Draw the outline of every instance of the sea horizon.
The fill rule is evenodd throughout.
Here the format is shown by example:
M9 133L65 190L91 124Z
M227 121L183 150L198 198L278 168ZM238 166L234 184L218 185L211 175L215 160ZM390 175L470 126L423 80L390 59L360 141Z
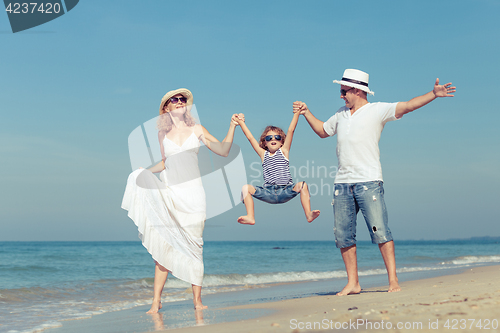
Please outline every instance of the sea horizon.
M395 239L394 241L395 243L403 241L408 242L415 241L422 242L445 241L470 241L483 240L500 241L500 236L473 236L475 237L459 238L450 238L428 239ZM0 240L0 243L17 242L140 242L140 239L134 240L74 240L68 239L70 240ZM289 241L298 242L321 242L334 241L332 237L332 240L319 239L315 240L300 240L296 239L276 240L205 240L204 243L211 242L279 242L283 241L285 242ZM362 239L357 242L365 242L370 241L369 239Z

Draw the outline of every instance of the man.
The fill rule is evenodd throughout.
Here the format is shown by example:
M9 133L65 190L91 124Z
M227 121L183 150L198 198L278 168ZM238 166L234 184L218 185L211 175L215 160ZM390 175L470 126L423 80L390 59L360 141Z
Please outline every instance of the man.
M336 177L332 204L334 208L334 229L336 245L340 250L347 271L348 283L337 295L341 296L359 293L361 289L358 276L356 246L356 215L361 210L368 226L372 242L378 244L387 270L389 281L389 292L401 291L396 273L395 255L393 238L388 227L387 214L384 198L383 182L378 143L384 126L387 122L399 119L404 115L421 107L439 97L453 97L456 90L450 83L439 85L439 79L436 80L433 90L421 96L416 97L407 102L391 103L368 103L367 94L374 94L368 87L369 74L355 69L346 69L342 79L332 81L341 85L340 96L345 102L345 107L341 107L328 121L322 122L312 114L305 103L298 101L293 103L293 111L304 115L310 126L319 137L324 138L337 134L337 153L339 168Z

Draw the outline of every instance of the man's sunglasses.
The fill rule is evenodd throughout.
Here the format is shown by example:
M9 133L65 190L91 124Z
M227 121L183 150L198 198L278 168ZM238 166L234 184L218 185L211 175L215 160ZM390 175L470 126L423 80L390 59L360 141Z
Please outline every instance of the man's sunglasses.
M273 135L269 135L265 137L265 141L269 142L270 141L273 139ZM277 141L281 141L282 138L281 135L274 135L274 137Z
M180 101L185 104L187 102L187 98L185 97L173 97L169 99L172 104L176 104Z
M340 90L341 96L346 96L346 93L351 90L356 88L352 88L345 90L346 89L342 89Z

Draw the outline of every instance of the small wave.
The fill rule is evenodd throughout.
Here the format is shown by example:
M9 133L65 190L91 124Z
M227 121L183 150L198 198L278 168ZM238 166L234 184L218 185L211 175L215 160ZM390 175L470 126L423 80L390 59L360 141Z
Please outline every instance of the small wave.
M450 261L445 262L441 262L442 266L444 264L463 265L472 264L489 263L496 262L500 262L500 255L494 255L490 256L466 256L458 257Z
M323 279L338 278L347 276L344 271L317 272L307 271L302 272L283 272L269 273L247 274L210 275L210 274L204 276L203 283L203 287L212 287L234 285L254 285L276 283L285 283ZM168 283L167 287L176 288L186 288L190 285L180 280L171 279L166 282Z
M57 321L51 321L39 325L35 327L29 331L28 332L32 333L36 333L41 332L48 329L62 327L62 323L61 323Z

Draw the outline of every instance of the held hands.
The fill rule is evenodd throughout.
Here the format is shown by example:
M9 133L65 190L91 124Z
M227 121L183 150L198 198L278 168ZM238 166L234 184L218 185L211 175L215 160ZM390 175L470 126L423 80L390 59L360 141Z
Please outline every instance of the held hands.
M453 97L455 96L449 93L455 93L456 91L456 87L451 87L452 83L450 82L444 85L439 85L439 78L437 78L434 87L433 92L436 97Z
M307 105L304 103L300 101L297 101L293 103L293 113L298 113L303 115L304 114L308 111L309 111Z
M245 121L245 117L243 113L239 113L241 114L233 114L231 118L231 122L237 126L241 124L240 123Z

